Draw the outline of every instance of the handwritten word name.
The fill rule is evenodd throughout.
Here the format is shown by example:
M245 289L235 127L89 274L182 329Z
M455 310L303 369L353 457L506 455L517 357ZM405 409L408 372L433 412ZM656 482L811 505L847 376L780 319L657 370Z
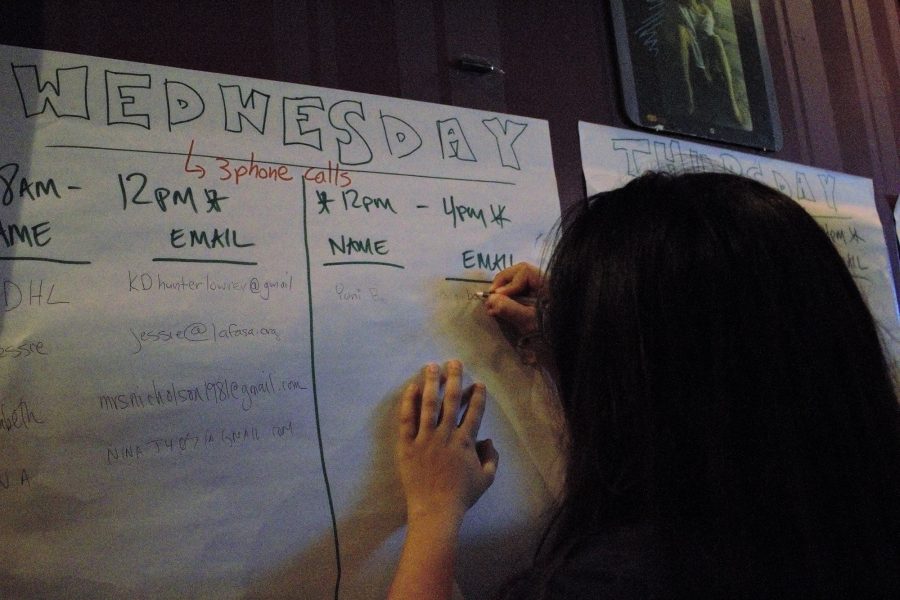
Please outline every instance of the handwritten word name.
M34 224L20 224L8 222L0 221L0 238L5 248L11 248L17 244L32 247L45 247L51 240L50 232L51 226L49 221L44 221Z
M356 254L385 256L389 253L386 239L378 240L373 241L370 237L357 239L349 236L340 235L340 243L329 237L328 240L332 255L343 255L350 256Z

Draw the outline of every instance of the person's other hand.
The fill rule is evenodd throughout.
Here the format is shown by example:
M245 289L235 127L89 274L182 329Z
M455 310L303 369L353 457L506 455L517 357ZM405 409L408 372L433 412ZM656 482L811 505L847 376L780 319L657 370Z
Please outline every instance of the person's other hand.
M499 272L494 278L489 290L490 294L485 301L485 306L489 315L507 322L514 326L520 336L531 334L538 329L537 315L536 308L532 305L523 304L515 300L516 296L523 296L533 297L538 295L543 285L543 275L536 265L521 262Z
M493 482L499 457L490 440L476 441L485 407L485 387L477 382L465 390L461 388L463 366L458 360L447 362L443 378L438 364L428 364L423 370L423 384L412 383L403 391L399 412L399 428L396 454L399 472L407 505L407 518L411 525L417 521L435 519L459 525L465 512L474 504ZM442 400L441 395L442 379L444 380Z

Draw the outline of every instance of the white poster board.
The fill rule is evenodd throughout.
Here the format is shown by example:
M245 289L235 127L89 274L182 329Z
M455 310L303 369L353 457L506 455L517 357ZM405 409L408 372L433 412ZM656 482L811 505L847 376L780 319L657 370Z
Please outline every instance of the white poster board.
M900 243L900 199L897 199L894 208L893 215L895 228L895 232L899 243Z
M517 566L514 552L527 546L548 496L544 477L519 439L540 421L529 407L534 373L521 365L475 297L498 270L520 260L537 260L559 211L548 130L543 121L349 92L0 45L0 118L2 201L0 208L0 507L6 519L0 530L0 595L4 598L236 598L240 597L367 598L384 596L399 548L404 507L392 464L396 391L427 361L465 360L470 377L488 383L490 405L481 434L495 439L503 455L502 477L473 512L464 533L459 583L473 597ZM513 383L501 383L494 374L506 370Z
M717 171L734 173L757 179L784 193L795 200L818 221L838 248L878 322L882 339L896 372L900 358L900 322L883 231L874 202L873 184L869 179L686 141L642 132L580 122L579 127L583 168L589 195L617 187L646 171L691 172Z

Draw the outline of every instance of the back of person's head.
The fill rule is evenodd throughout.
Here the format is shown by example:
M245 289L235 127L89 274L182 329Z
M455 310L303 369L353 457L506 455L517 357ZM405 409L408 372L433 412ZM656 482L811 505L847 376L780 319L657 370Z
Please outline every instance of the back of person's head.
M650 524L665 552L662 564L674 592L768 596L796 593L823 596L897 590L900 568L900 447L897 398L872 318L845 263L823 230L796 202L757 181L726 174L648 174L614 191L599 194L564 217L548 271L547 302L540 313L552 357L558 395L568 430L566 495L543 561L551 564L593 532L629 524Z

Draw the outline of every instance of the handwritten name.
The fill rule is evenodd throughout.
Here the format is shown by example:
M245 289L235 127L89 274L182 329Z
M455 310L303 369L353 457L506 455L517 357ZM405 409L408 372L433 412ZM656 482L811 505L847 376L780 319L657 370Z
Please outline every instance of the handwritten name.
M45 356L49 354L44 345L44 342L40 340L34 341L25 340L17 344L9 345L4 345L0 344L0 359L15 359L28 358L36 355Z
M386 303L387 301L384 297L380 295L377 287L369 285L365 290L359 287L349 287L342 283L337 283L334 288L337 299L342 302L359 302L363 301L367 302Z
M18 484L19 489L20 488L30 487L30 476L25 468L16 469L17 478L12 478L8 469L0 470L0 491L6 491Z
M34 411L29 406L25 400L20 400L18 404L14 406L11 412L6 413L6 404L0 403L0 430L4 430L8 433L24 429L26 430L34 426L44 424L44 420L38 417Z
M29 280L27 284L21 281L17 282L12 280L4 279L2 285L2 295L0 299L3 312L10 312L17 309L24 309L28 307L38 307L70 304L56 289L56 283L45 282L43 279Z

